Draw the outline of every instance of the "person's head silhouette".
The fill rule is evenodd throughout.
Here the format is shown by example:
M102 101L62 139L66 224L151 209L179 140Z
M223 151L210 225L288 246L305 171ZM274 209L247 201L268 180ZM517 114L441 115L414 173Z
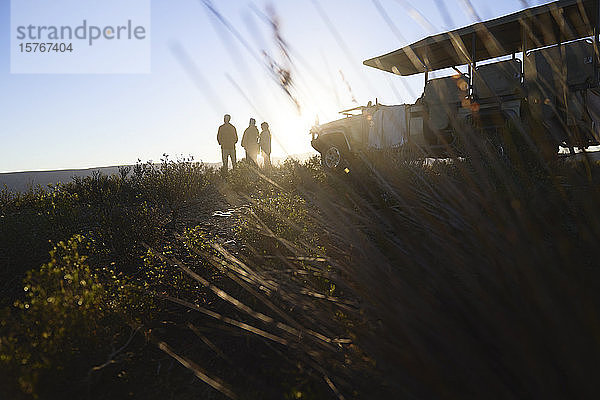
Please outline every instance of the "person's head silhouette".
M228 114L225 114L224 117L224 121L225 123L229 123L229 122L231 118L232 117Z
M268 123L267 122L263 122L261 125L261 127L264 131L264 129L268 129L269 127Z
M249 126L254 126L256 122L254 118L250 118L249 124L251 125Z

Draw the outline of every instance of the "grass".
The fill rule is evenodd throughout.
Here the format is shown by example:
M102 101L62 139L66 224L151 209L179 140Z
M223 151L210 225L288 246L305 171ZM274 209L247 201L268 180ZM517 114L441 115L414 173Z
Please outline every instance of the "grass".
M600 221L595 215L600 199L600 165L589 160L544 162L510 159L478 149L481 157L427 163L370 155L354 162L349 174L325 174L317 157L305 163L289 161L269 171L258 171L243 163L226 178L189 160L164 161L159 168L144 163L115 177L95 176L46 190L38 189L22 194L1 194L0 259L6 259L8 281L3 290L4 313L0 330L0 365L4 372L0 387L15 398L113 397L184 398L341 398L588 397L598 392L597 369L600 351L598 244ZM74 273L85 274L95 288L64 289ZM210 217L213 211L236 207L230 218Z

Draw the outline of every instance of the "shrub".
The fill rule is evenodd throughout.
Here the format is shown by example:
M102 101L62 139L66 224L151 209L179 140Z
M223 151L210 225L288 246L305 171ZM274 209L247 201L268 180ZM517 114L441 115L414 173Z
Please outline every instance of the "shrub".
M15 302L15 309L4 312L0 342L0 360L8 376L3 376L3 387L12 387L12 394L19 398L19 393L38 398L43 394L46 399L60 393L83 392L93 383L94 373L109 365L119 363L130 357L126 351L119 352L114 350L126 344L132 329L127 326L123 305L128 303L121 300L130 296L131 291L108 270L96 272L88 266L86 253L90 251L90 243L81 236L75 236L67 241L58 243L50 253L50 261L39 269L28 272L23 284L24 299Z

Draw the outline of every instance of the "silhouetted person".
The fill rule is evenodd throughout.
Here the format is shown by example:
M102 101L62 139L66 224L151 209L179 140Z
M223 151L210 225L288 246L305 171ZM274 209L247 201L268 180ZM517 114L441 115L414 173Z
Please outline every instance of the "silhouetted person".
M257 157L259 148L258 141L259 132L256 126L256 122L254 118L251 118L248 127L244 132L241 143L246 152L246 159L252 161L257 166Z
M229 114L224 115L224 124L219 127L217 137L218 142L221 147L222 153L223 171L225 174L228 170L228 158L231 158L232 164L232 169L235 168L236 160L236 153L235 146L238 140L237 132L235 127L229 122L231 118Z
M270 153L271 155L271 134L269 128L268 122L263 122L261 125L261 132L259 138L259 142L260 148L263 154L264 162L265 167L271 167Z

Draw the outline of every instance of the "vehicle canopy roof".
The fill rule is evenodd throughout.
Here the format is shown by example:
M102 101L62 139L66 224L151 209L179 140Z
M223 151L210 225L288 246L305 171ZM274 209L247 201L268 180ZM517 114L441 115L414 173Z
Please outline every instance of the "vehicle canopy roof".
M405 76L451 67L508 55L523 51L524 41L526 49L539 48L594 35L594 28L598 22L598 0L562 0L535 7L494 19L478 23L452 31L431 36L390 53L366 60L363 64L385 71Z

